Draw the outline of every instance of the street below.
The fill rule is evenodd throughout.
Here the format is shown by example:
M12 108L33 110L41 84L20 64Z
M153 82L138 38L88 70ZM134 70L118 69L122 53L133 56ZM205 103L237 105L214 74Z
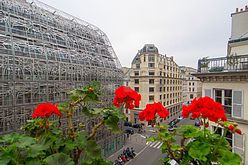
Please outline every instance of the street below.
M163 165L163 163L157 160L162 159L167 155L163 154L162 154L161 150L162 142L160 141L154 143L150 142L146 142L146 139L154 135L156 136L156 132L157 130L156 128L146 127L144 133L144 131L141 133L137 133L137 129L133 129L136 131L135 132L134 134L129 136L126 143L123 148L118 151L107 158L108 161L110 161L114 162L117 158L123 151L125 149L128 147L131 148L132 146L135 150L136 155L135 158L130 160L125 163L127 165ZM182 125L194 125L196 120L192 120L188 118L184 118L186 119L182 119L179 123L175 124L179 127ZM175 140L176 138L178 145L180 141L180 137L175 137Z

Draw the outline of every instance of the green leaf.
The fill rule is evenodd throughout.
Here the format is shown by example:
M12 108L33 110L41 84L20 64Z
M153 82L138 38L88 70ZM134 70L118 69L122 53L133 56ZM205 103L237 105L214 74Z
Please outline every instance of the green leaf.
M77 147L77 142L73 141L71 141L70 139L65 142L65 147L63 151L66 153L68 153L73 150L73 149Z
M118 125L119 119L117 116L110 115L105 121L104 119L104 123L107 128L112 130L113 133L120 133L121 131Z
M90 112L87 107L83 106L82 107L82 113L83 113L87 116L94 116L94 114L90 113Z
M28 160L26 158L25 163L25 165L43 165L42 161L38 159L34 159Z
M88 137L83 134L78 134L76 137L76 141L79 148L81 149L86 148L87 144Z
M62 130L61 129L56 127L52 127L52 128L51 132L56 135L58 135L62 134Z
M172 144L171 149L173 151L180 150L180 145L178 144Z
M34 138L28 136L24 136L20 138L18 143L14 144L17 146L15 147L24 148L30 146L30 145L35 143L35 142Z
M64 102L63 104L59 104L58 106L65 107L71 103L69 102Z
M74 94L70 96L71 100L75 102L76 101L81 98L80 97L78 94Z
M220 155L221 153L221 158L219 158L219 161L222 163L220 164L227 165L235 165L233 164L237 165L241 164L242 160L242 158L237 154L230 151L226 149L227 150L219 150Z
M45 150L49 148L49 146L40 144L35 144L31 146L29 151L28 152L28 157L34 157L32 158L39 156L39 155L43 155L44 154L43 150Z
M97 86L101 86L101 84L97 81L92 81L93 84Z
M163 165L170 165L169 161L170 161L169 157L164 157L164 159L160 159L157 161L161 162L165 162L164 163Z
M13 143L21 138L23 135L19 133L13 132L15 133L7 134L0 136L0 142L7 143Z
M7 153L0 153L0 165L8 165L11 160L11 156Z
M195 141L193 143L192 141L191 147L189 149L189 155L193 158L198 160L207 161L206 155L207 156L210 152L210 148L209 144L203 142Z
M49 156L45 159L43 160L49 165L73 165L75 164L71 158L67 155L63 153L57 153Z
M108 162L103 159L96 159L91 162L89 162L85 161L80 163L80 165L113 165L113 163L112 162Z
M97 141L92 140L88 140L87 142L86 151L85 160L89 161L87 162L91 162L95 159L100 159L101 157L101 147L95 142Z
M164 135L168 134L168 130L166 129L159 129L159 134Z

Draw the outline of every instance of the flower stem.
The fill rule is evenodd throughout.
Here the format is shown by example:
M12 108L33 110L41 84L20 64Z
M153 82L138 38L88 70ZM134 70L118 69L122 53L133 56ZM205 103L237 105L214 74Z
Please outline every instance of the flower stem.
M69 110L67 112L68 125L69 129L69 135L72 140L74 140L75 132L74 133L72 122L73 108L79 104L79 103L84 102L85 97L82 98L77 100L77 101L70 103Z
M205 125L206 123L206 119L204 117L203 121L204 131L204 139L206 136L206 130L204 129L206 129Z
M219 126L219 122L218 124L213 134L215 134Z
M103 120L96 125L94 127L91 134L90 133L89 139L93 139L96 135L96 133L97 129L103 125L104 124L104 120Z
M228 129L226 127L224 130L224 134L222 135L220 140L214 150L212 154L214 155L217 151L217 149L220 147L218 147L224 140Z

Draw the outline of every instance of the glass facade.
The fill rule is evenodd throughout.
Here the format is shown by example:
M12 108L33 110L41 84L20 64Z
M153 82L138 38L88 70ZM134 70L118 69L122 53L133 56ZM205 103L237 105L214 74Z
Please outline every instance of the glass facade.
M55 104L62 103L70 98L66 91L81 87L94 81L98 81L102 84L101 89L105 96L101 98L104 106L111 106L115 89L123 83L123 77L120 63L106 35L97 27L36 0L0 0L0 134L3 134L19 130L20 126L24 124L26 120L31 118L31 115L36 106L41 103L48 102ZM74 113L76 117L72 120L75 127L82 121L88 122L92 119L87 118L80 113L80 109L76 109ZM114 135L110 133L110 135L101 135L101 138L97 137L95 139L109 138L112 144L115 138L123 135L122 134ZM91 130L92 126L88 125L86 130ZM99 144L103 147L107 144Z

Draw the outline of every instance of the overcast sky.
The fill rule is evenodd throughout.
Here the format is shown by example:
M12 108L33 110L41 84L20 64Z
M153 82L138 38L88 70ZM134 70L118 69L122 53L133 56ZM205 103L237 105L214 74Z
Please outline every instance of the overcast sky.
M228 39L231 35L231 13L235 12L236 8L243 8L248 4L248 0L40 0L40 1L70 14L86 21L96 26L106 33L122 65L129 68L133 59L138 51L146 44L155 44L158 48L160 54L165 54L168 56L173 56L177 64L196 68L198 59L206 56L213 57L219 57L226 56Z

